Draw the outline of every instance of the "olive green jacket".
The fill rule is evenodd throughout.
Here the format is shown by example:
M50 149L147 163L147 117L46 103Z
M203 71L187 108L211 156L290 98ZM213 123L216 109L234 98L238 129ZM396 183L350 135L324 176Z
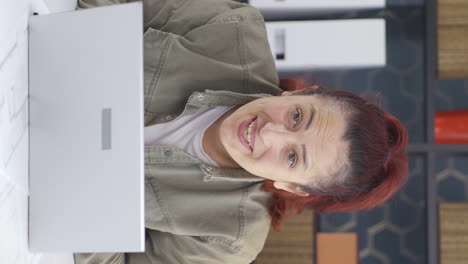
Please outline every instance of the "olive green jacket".
M227 106L244 104L257 98L279 93L277 74L267 40L263 19L257 10L247 5L227 0L152 0L144 3L144 74L145 126L165 122L215 106L223 105ZM145 147L145 195L146 251L142 253L119 253L75 254L76 264L103 264L204 263L250 263L261 250L269 230L270 220L266 207L270 195L261 190L262 180L242 169L229 169L212 167L179 149L169 146ZM80 0L79 9L123 2L117 0Z

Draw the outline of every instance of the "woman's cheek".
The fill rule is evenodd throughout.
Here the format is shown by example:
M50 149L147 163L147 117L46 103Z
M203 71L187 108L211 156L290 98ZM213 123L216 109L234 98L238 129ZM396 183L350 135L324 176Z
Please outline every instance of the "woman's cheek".
M281 165L281 161L278 157L278 156L271 152L267 153L267 155L264 155L259 163L263 165L261 166L268 170L270 168L277 168Z

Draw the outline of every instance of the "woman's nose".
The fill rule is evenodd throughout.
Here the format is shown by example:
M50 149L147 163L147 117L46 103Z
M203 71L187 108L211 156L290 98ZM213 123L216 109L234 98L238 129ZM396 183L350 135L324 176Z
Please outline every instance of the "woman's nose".
M277 124L270 122L266 123L263 128L259 131L260 135L266 144L268 143L271 144L282 142L287 139L291 137L291 131L290 131L282 124Z

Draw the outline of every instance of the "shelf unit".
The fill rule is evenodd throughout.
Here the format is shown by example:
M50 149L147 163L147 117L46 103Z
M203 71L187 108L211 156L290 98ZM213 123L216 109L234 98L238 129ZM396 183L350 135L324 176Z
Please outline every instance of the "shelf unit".
M438 264L440 259L439 244L437 199L438 195L437 184L435 174L435 157L436 153L450 153L462 151L464 146L458 145L438 145L434 143L434 116L435 112L434 99L434 92L436 77L437 53L437 0L426 0L425 7L425 55L424 59L425 67L425 81L424 79L425 94L424 103L425 101L426 144L409 146L408 152L417 151L416 153L424 154L426 158L426 209L427 220L426 225L426 260L428 264Z
M421 155L425 157L426 181L426 217L427 221L426 230L426 263L431 264L436 264L440 263L438 204L438 192L435 168L436 154L453 154L457 155L464 154L468 154L468 145L464 144L435 144L434 135L434 118L435 114L434 91L437 78L437 25L437 12L438 0L425 0L425 43L424 60L425 66L424 70L425 74L424 84L425 90L424 99L426 143L420 144L409 144L407 153L411 154Z

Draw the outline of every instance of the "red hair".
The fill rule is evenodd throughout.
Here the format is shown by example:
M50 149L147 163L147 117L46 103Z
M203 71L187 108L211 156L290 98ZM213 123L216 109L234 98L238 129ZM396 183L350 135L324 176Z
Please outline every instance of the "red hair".
M327 96L337 100L346 102L351 109L352 117L348 123L348 130L343 139L350 141L350 151L351 175L352 183L345 186L336 186L320 194L312 193L308 196L300 196L274 187L272 180L266 180L262 189L273 194L269 202L269 213L272 219L272 225L274 229L281 230L282 224L288 217L301 212L305 209L313 209L324 213L329 212L346 212L373 208L383 203L393 196L407 180L408 170L408 160L404 149L408 143L408 135L402 124L392 115L383 111L379 106L365 99L347 91L332 90L317 86L310 86L300 79L286 78L280 80L280 86L283 90L290 91L310 88L303 94Z

